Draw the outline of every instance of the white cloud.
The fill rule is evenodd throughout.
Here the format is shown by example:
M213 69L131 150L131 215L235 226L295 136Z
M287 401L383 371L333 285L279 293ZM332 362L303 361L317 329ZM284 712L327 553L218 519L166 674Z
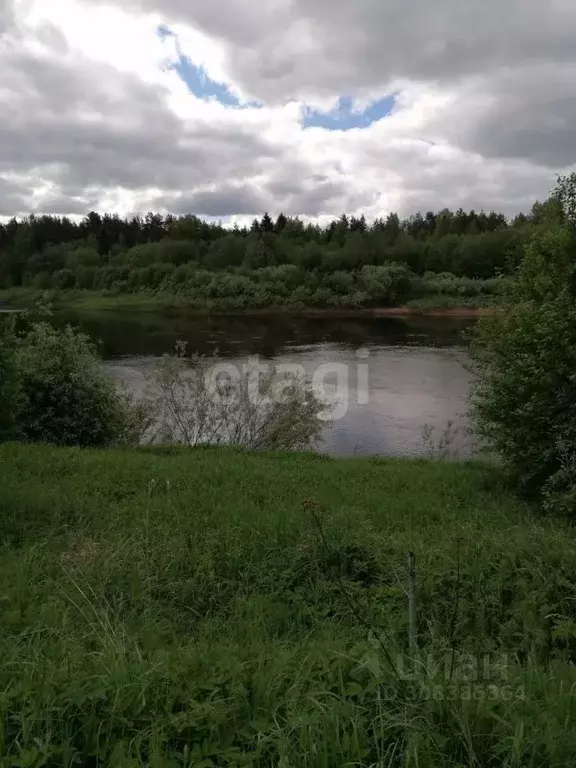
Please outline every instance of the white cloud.
M41 212L76 214L94 208L124 213L154 209L195 212L209 216L235 217L282 211L322 219L345 211L375 216L394 210L407 214L421 208L463 207L494 208L510 213L527 208L553 185L555 174L575 165L573 81L576 75L576 52L572 43L576 5L570 0L506 0L491 8L470 0L391 0L385 4L377 0L276 0L265 4L244 0L127 0L104 3L93 0L5 0L0 10L0 216ZM368 127L344 132L302 127L303 104L329 110L341 95L351 95L363 104L392 92L399 94L392 114ZM194 97L173 68L178 56L174 38L157 35L158 25L167 25L177 37L180 49L215 81L226 82L243 102L258 98L264 106L239 109Z

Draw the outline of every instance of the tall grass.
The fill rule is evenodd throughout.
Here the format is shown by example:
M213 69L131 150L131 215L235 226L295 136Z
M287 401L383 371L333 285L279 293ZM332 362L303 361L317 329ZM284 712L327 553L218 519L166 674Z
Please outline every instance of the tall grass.
M246 454L227 449L163 449L103 452L10 445L0 447L0 533L3 543L0 565L0 766L275 766L304 768L357 766L569 766L576 749L576 703L573 696L576 617L574 560L575 536L569 525L557 520L536 518L508 492L504 479L491 465L369 459L338 461L312 455ZM413 550L417 567L419 659L409 658L406 557Z

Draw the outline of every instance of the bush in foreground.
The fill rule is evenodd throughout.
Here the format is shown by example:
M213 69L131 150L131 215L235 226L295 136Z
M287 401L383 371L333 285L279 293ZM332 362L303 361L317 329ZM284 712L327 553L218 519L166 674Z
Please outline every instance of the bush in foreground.
M480 363L480 373L474 399L478 430L504 458L526 492L541 496L550 483L558 488L554 477L563 467L576 437L576 307L571 299L566 297L542 304L524 303L508 308L505 314L482 321L475 347L476 356Z
M164 357L155 370L144 396L136 400L105 372L94 346L88 337L69 327L59 330L46 323L35 323L22 335L8 334L0 345L0 440L17 440L67 446L98 447L139 444L146 442L183 444L188 446L226 444L253 450L300 450L308 448L318 440L325 423L322 416L326 408L308 384L301 379L280 380L274 371L260 378L257 371L243 371L236 379L223 383L217 376L216 360L209 361L199 357L186 357L182 348Z
M10 319L3 319L0 315L0 442L14 436L15 432L15 425L14 421L17 404L18 388L18 380L15 361L14 338L13 324Z
M184 346L180 344L175 354L164 356L151 377L146 395L150 413L155 417L151 432L152 442L167 444L174 443L190 446L227 444L251 450L305 450L317 443L325 423L322 418L327 409L308 383L294 376L282 379L274 368L261 376L256 368L248 366L241 371L234 367L232 376L227 365L220 373L216 360L186 355Z
M575 254L576 240L574 224L569 221L542 232L531 241L514 281L508 287L507 300L502 312L479 323L472 350L478 365L478 381L474 397L475 414L478 431L503 457L516 476L523 490L544 500L548 508L576 514L576 342ZM576 189L576 176L561 182L560 197L567 195L570 188Z
M29 442L44 442L54 444L98 447L121 444L137 444L147 425L147 411L141 404L135 404L127 393L120 390L115 383L103 370L95 349L89 338L69 327L59 330L46 323L36 323L25 333L13 340L11 347L18 386L18 396L14 405L15 410L13 418L17 438Z

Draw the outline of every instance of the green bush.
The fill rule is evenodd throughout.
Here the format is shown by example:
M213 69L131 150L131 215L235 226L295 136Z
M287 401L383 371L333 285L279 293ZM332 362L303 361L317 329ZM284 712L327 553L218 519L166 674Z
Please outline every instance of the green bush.
M45 290L49 289L53 287L53 281L51 276L49 272L39 272L33 279L31 284L33 288L41 290Z
M10 318L3 320L0 315L0 443L13 437L15 433L15 415L18 392L18 382L14 351L13 323Z
M55 286L58 288L63 290L72 288L75 286L76 280L74 273L70 269L64 268L55 273L54 278Z
M369 296L370 303L377 304L393 304L406 298L411 286L411 273L402 265L393 263L381 266L366 265L360 270L359 283Z
M76 276L76 284L77 288L85 290L92 290L96 282L98 271L97 267L93 266L81 266L77 267L75 274Z
M143 408L134 404L128 396L117 388L115 383L102 369L94 348L88 337L75 331L70 327L58 330L45 323L37 323L24 335L15 340L13 346L13 362L18 382L18 396L13 417L20 439L33 442L43 442L62 445L95 446L137 443L147 424L146 414Z
M479 323L471 351L478 364L478 380L474 396L474 408L478 432L500 453L516 476L523 490L544 500L547 508L576 513L576 304L573 285L575 273L573 255L576 250L576 237L570 225L557 226L539 234L530 242L515 280L510 284L504 311Z
M576 433L576 308L573 302L565 298L539 305L531 302L508 308L506 312L480 322L474 348L476 357L480 364L480 374L474 398L476 419L479 432L502 454L517 475L523 487L530 492L540 492L562 465L561 444L569 432Z
M352 293L354 289L354 276L352 273L344 271L336 271L326 276L325 283L330 290L339 295L346 295Z
M427 273L424 277L413 281L413 292L419 296L442 295L467 298L493 294L498 290L499 282L497 278L487 279L482 279L462 277L456 277L449 273L443 273L436 275Z

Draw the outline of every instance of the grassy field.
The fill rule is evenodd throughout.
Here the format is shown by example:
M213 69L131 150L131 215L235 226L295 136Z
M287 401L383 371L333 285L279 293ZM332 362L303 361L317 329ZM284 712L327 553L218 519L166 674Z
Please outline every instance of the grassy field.
M7 445L0 447L0 718L0 766L268 766L278 768L481 766L569 766L576 755L576 668L576 537L567 522L537 518L511 494L500 471L487 464L375 459L333 460L311 455L249 455L223 449L164 449L102 452ZM416 554L419 658L408 654L407 552Z

